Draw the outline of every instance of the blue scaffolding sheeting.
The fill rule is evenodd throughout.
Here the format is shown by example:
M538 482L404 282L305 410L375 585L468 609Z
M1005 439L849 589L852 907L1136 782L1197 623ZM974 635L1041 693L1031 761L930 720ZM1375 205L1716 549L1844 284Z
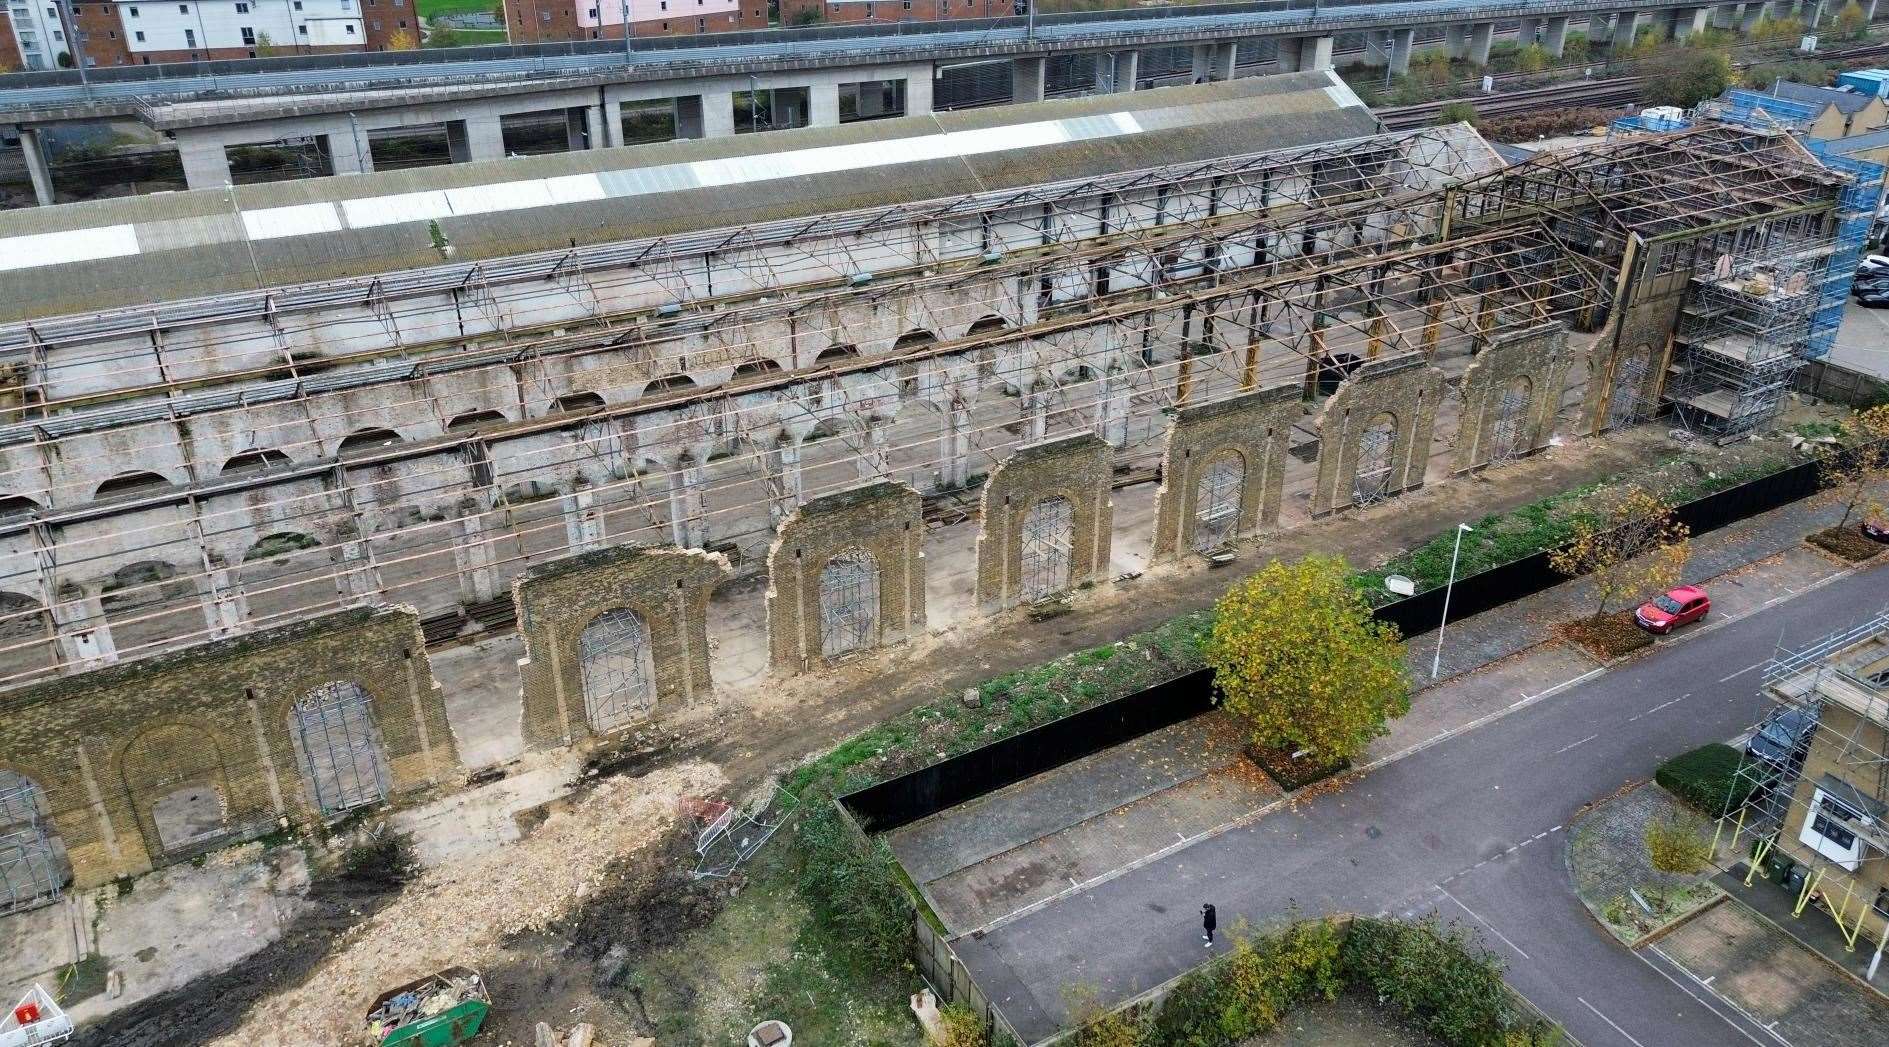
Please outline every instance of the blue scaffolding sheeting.
M1850 177L1840 194L1835 237L1826 277L1821 284L1821 293L1811 320L1807 355L1814 360L1826 356L1832 348L1853 283L1856 269L1865 250L1885 178L1884 165L1835 153L1826 141L1805 138L1802 144L1829 169Z
M1777 97L1743 89L1732 89L1725 96L1703 105L1714 118L1722 121L1760 129L1807 130L1818 114L1819 107L1810 103Z
M1660 132L1681 130L1691 126L1690 121L1682 117L1677 119L1646 113L1616 118L1610 126L1610 133L1627 133Z

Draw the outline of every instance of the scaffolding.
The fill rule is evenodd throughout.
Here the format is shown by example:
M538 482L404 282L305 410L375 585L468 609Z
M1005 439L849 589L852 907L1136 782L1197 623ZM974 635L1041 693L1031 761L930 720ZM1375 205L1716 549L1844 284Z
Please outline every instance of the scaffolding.
M1870 974L1873 978L1889 935L1889 743L1889 611L1885 610L1857 625L1794 652L1780 646L1762 671L1762 687L1777 707L1756 730L1719 820L1714 849L1728 861L1741 862L1747 887L1762 876L1793 894L1793 916L1815 906L1836 922L1848 951L1874 937ZM1733 808L1740 795L1749 799Z

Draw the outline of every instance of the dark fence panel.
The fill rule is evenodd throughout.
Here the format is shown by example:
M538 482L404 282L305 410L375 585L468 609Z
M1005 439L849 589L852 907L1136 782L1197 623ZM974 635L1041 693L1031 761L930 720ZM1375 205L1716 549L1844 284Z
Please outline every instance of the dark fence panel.
M1202 669L842 797L867 832L878 833L899 827L1080 758L1208 711L1215 697L1210 670ZM1820 484L1818 464L1809 462L1677 506L1676 514L1697 536L1815 494ZM1549 553L1542 552L1457 580L1449 597L1450 620L1466 618L1549 588L1568 579L1549 565ZM1407 636L1435 629L1443 618L1444 588L1436 588L1375 609L1376 619L1394 624Z
M1211 671L1203 669L1073 714L972 751L849 794L842 798L866 831L876 833L894 829L1072 761L1203 713L1212 706Z

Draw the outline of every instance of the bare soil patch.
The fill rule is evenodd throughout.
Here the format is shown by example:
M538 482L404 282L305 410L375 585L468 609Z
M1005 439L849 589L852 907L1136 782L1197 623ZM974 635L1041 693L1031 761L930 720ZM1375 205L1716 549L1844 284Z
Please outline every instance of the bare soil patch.
M1323 761L1312 755L1295 756L1293 750L1281 748L1263 748L1249 744L1243 751L1248 758L1262 769L1283 790L1289 792L1328 779L1351 768L1351 760Z
M1618 658L1650 646L1655 642L1653 636L1637 625L1631 610L1615 612L1604 616L1583 618L1563 624L1559 629L1565 638L1579 645L1590 654L1602 659Z
M1812 533L1805 539L1809 544L1846 562L1854 563L1868 560L1878 555L1884 549L1883 545L1870 539L1854 527L1840 529L1833 527Z

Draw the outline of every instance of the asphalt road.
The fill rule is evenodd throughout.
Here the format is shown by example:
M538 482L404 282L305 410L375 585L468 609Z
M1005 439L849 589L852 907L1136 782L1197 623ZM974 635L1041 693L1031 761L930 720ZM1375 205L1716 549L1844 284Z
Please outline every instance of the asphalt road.
M1865 620L1889 604L1889 571L1878 566L1728 624L1709 624L1645 657L1378 769L1349 787L1193 845L957 944L960 955L986 992L1030 1043L1059 1026L1064 986L1082 982L1114 1001L1160 984L1205 959L1195 914L1205 900L1217 904L1222 928L1242 916L1255 923L1276 921L1286 912L1438 913L1471 924L1508 963L1510 983L1589 1047L1707 1047L1778 1042L1668 964L1663 970L1614 942L1581 908L1564 865L1565 827L1583 805L1650 776L1661 760L1707 741L1735 737L1762 715L1757 669L1780 643L1797 647Z

